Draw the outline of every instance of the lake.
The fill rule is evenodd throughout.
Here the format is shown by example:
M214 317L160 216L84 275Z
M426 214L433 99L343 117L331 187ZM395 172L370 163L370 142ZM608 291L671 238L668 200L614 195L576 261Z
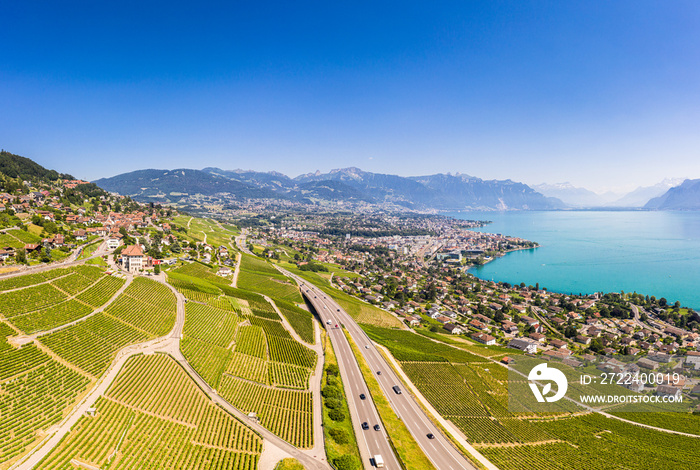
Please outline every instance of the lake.
M510 253L483 266L474 268L470 272L482 279L529 285L539 284L551 291L567 293L618 292L636 292L665 298L671 303L678 300L685 306L700 309L700 212L597 211L525 212L463 212L446 214L461 219L492 220L481 231L520 237L540 243L540 248Z

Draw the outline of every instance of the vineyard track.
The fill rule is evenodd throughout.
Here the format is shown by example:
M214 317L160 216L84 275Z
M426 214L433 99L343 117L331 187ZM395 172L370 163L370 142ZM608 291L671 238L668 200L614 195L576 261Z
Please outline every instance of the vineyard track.
M233 276L232 282L231 285L232 287L237 288L239 274L242 261L242 255L240 252L237 254L236 267Z
M44 265L29 267L22 267L15 271L4 273L0 273L0 279L5 279L30 274L46 271L58 268L68 267L85 264L86 261L99 257L110 252L107 248L106 241L103 240L98 249L91 256L77 261L77 250L64 260L60 262Z

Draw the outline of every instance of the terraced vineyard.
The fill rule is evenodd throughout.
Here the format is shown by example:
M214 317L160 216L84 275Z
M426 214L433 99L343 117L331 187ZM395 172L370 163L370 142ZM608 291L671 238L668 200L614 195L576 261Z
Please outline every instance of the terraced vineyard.
M136 277L119 298L105 310L105 314L120 320L141 331L154 336L162 336L168 333L174 326L177 305L175 296L168 287L158 282L142 277Z
M308 390L309 378L317 360L314 352L296 341L284 327L274 308L259 295L243 290L217 285L223 293L236 295L236 297L218 297L214 303L228 308L218 308L208 303L188 302L186 309L186 316L181 349L186 358L199 374L224 397L243 411L257 413L262 424L294 445L309 447L313 444L312 417L310 412L311 394ZM205 281L190 283L195 286Z
M455 424L481 453L502 470L527 468L544 469L578 469L645 468L652 469L670 465L676 468L695 468L700 456L700 439L689 438L646 429L595 414L574 415L572 405L562 405L561 412L551 416L509 412L507 391L508 377L506 369L499 364L482 359L467 351L434 342L413 333L367 327L367 333L375 340L387 347L400 362L403 369L415 385L441 415ZM681 414L680 418L700 421L700 417Z
M123 284L124 280L105 275L101 269L95 267L78 266L66 269L59 269L38 274L18 277L16 281L12 278L4 281L14 281L5 285L15 290L0 294L0 307L3 315L24 332L30 334L51 329L86 316L95 308L107 302Z
M48 428L61 420L65 411L86 387L89 381L85 376L75 372L51 359L32 345L13 351L7 349L0 340L0 362L3 374L0 380L0 453L0 465L25 451L29 445L35 442L37 432Z
M313 315L308 311L303 309L292 303L282 300L274 299L276 304L284 316L301 339L310 344L315 344L314 331Z
M278 389L256 384L234 377L224 375L219 391L230 403L245 412L256 412L261 424L282 438L294 445L303 448L313 446L312 415L312 397L310 391L298 391Z
M41 338L41 342L65 360L96 377L102 374L107 368L116 352L129 344L141 342L149 339L149 335L102 312L74 325Z
M60 469L73 468L72 462L80 462L100 468L121 469L131 468L148 469L210 469L255 470L262 448L262 440L237 420L211 402L173 359L166 355L155 354L148 356L137 356L130 359L105 395L97 401L95 416L83 416L67 436L37 468L44 469Z

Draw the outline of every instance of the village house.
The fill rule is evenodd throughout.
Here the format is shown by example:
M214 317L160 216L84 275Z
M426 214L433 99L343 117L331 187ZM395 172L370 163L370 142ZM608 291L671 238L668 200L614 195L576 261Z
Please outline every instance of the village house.
M517 349L533 354L537 352L537 346L535 343L525 339L514 339L509 342L508 347L510 348Z
M483 333L475 333L471 335L470 334L471 339L480 343L488 346L497 344L496 343L496 338L490 335Z
M122 265L124 269L130 272L137 272L143 269L143 261L144 255L140 245L128 245L122 252Z

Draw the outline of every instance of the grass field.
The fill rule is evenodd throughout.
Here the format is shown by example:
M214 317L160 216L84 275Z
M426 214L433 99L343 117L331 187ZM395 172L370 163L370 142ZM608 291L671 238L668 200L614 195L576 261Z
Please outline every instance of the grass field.
M240 271L238 279L238 287L244 289L259 292L273 298L280 299L296 303L303 302L297 286L294 282L284 276L271 264L259 258L249 255L244 254L242 258Z
M312 283L324 291L340 304L342 308L348 312L357 322L362 324L379 326L387 328L403 328L402 322L397 318L385 311L360 300L330 286L328 279L317 273L299 270L296 266L288 263L280 263L284 268Z

